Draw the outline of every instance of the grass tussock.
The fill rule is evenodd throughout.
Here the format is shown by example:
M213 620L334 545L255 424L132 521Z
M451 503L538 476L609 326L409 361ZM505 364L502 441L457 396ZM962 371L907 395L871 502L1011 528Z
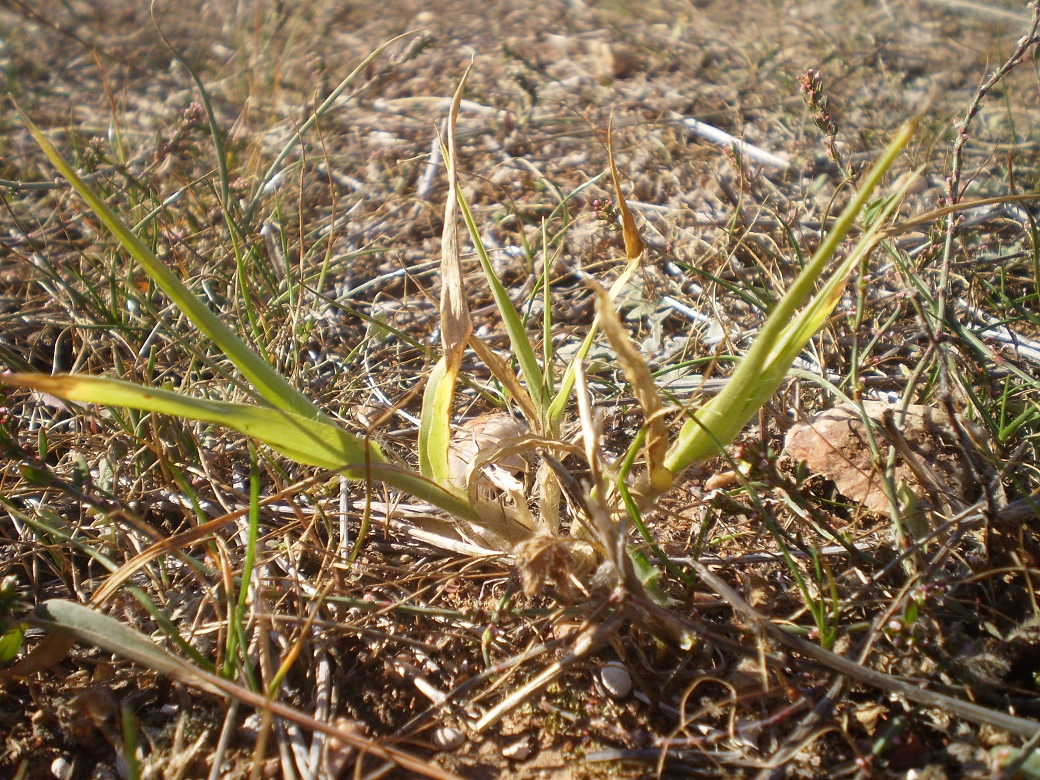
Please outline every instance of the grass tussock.
M661 1L644 6L505 3L419 12L407 5L207 4L192 15L134 5L22 4L0 12L0 64L9 94L0 144L0 363L5 368L0 446L0 696L7 739L2 774L147 777L258 776L750 776L1033 776L1039 720L1035 590L1040 268L1036 214L1036 10L995 15L980 6L911 3L838 7L808 27L801 8L754 2L725 10Z

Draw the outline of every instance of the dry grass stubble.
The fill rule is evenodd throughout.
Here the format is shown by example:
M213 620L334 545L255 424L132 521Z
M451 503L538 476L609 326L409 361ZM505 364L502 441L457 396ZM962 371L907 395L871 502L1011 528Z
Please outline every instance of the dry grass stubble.
M587 578L571 578L564 550L533 551L549 589L528 597L511 560L440 551L416 536L410 517L427 510L390 493L375 495L373 529L357 563L345 564L364 501L304 471L205 426L130 412L79 408L26 392L7 396L0 575L16 578L5 620L48 598L87 600L117 568L160 540L191 534L192 542L155 559L109 602L106 613L195 663L326 724L343 724L465 776L707 773L769 776L772 763L804 776L903 775L909 769L987 777L988 749L1021 745L1021 738L961 715L881 694L869 679L839 685L824 665L770 635L683 562L696 557L774 624L876 671L1023 718L1036 718L1034 518L1001 510L1035 491L1038 255L1029 203L968 210L953 233L935 219L898 234L873 258L807 356L804 376L777 397L727 462L688 480L648 521L661 550L687 575L661 581L671 599L661 623L698 633L692 648L670 647ZM725 375L850 191L841 178L862 168L933 84L939 95L907 165L928 164L906 216L943 205L953 120L963 117L979 82L1010 54L1025 29L925 3L843 4L531 4L506 2L430 10L391 2L377 15L358 5L208 5L196 16L158 7L160 27L206 85L229 151L228 197L245 202L296 125L362 57L393 34L426 25L370 68L356 94L317 124L246 224L228 223L212 144L192 86L135 4L11 6L0 15L7 80L18 101L184 278L318 404L407 461L414 453L416 390L435 358L443 179L425 173L439 121L473 47L478 54L459 125L460 175L498 273L532 323L540 320L541 222L568 192L584 187L549 224L555 353L566 357L594 316L586 274L610 280L619 251L602 209L612 198L602 140L612 111L618 162L655 265L623 303L627 326L667 389ZM117 375L233 401L247 389L60 186L9 111L1 150L5 223L0 254L0 358L7 368ZM44 776L55 760L69 760L78 776L118 771L135 723L144 774L181 777L251 773L333 776L359 757L303 720L268 720L85 646L31 678L4 680L5 773ZM932 511L930 537L898 540L889 519L865 511L778 453L789 422L840 403L842 395L955 407L990 433L985 450L966 442L983 507ZM955 199L1035 191L1035 76L1020 66L984 101L969 127ZM608 455L621 457L640 424L609 351L588 364ZM786 171L762 168L689 136L674 114L711 124L792 162ZM504 355L507 345L472 256L464 258L477 336ZM802 100L798 78L818 67L836 131L833 146ZM499 392L475 364L462 363L472 387L458 418L488 410ZM617 658L634 681L630 695L616 699L600 674ZM263 498L250 542L248 514L208 527L247 506L253 474ZM249 550L254 582L235 620ZM550 671L556 679L525 698L518 693ZM885 464L890 441L877 431L878 457Z

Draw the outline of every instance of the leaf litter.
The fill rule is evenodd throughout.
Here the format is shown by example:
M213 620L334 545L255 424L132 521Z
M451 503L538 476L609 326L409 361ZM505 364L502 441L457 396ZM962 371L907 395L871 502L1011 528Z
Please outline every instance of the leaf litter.
M248 27L209 6L197 18L158 11L160 25L207 81L237 156L270 162L294 128L285 106L304 106L394 33L423 26L370 68L356 100L339 99L274 188L270 259L301 268L300 285L253 289L271 355L324 407L352 418L354 409L417 411L408 394L429 366L440 280L423 266L439 254L444 178L423 186L432 143L473 48L478 52L460 114L457 170L496 269L527 318L541 316L534 281L548 266L553 276L555 339L565 348L588 327L594 301L583 273L610 283L623 248L591 204L619 199L602 177L611 114L620 188L649 248L645 311L625 322L634 342L671 340L684 377L700 372L706 393L746 349L767 308L845 195L844 162L855 172L932 88L939 94L912 163L931 164L904 214L928 212L942 195L947 116L961 116L982 77L1027 29L931 3L837 4L519 4L420 8L404 3L337 9L303 3L293 24L260 2ZM602 622L607 580L576 578L569 549L535 544L517 556L469 557L418 542L407 526L429 509L391 494L373 495L374 529L356 566L343 563L362 500L337 496L268 458L259 469L273 499L262 506L250 658L293 658L279 701L294 710L347 715L328 735L293 717L274 721L260 770L319 776L359 761L335 740L408 738L413 750L463 776L769 775L773 763L795 776L938 774L988 777L996 754L1027 759L1013 721L996 727L857 679L825 709L828 675L715 594L707 576L694 585L664 575L669 605L632 604L642 619ZM694 475L647 520L666 555L707 561L764 616L819 645L836 625L832 649L877 672L965 692L993 712L1037 718L1030 566L1040 553L1027 519L1011 524L982 479L992 467L1015 506L1035 492L1035 359L1019 348L1040 331L1028 310L1036 286L1026 205L970 211L947 259L937 227L919 223L894 238L906 256L877 253L812 349L808 371L828 383L856 374L878 429L873 452L857 412L821 412L842 402L795 379L732 451L741 479L712 495ZM110 616L173 649L163 613L205 658L218 658L222 587L243 570L239 520L204 525L248 505L245 445L193 426L138 419L48 407L13 391L6 405L28 428L4 422L14 447L4 476L3 575L16 575L25 602L85 597L103 590L107 572L154 544L161 547L132 580L160 605L156 615L113 586ZM68 128L86 144L77 163L118 202L138 180L167 214L153 226L219 309L238 298L234 248L206 187L177 192L215 167L204 135L168 144L193 93L135 6L101 17L58 3L48 17L6 8L13 34L2 56L22 106L50 132ZM114 252L71 201L9 186L3 260L3 362L108 374L116 363L238 400L218 355L189 353L178 317L147 284L120 286L120 266L97 262ZM204 775L217 757L234 777L254 769L256 742L234 739L219 753L216 736L235 711L184 699L180 682L167 682L162 701L149 694L149 671L81 646L62 664L86 675L39 674L45 701L20 680L4 681L9 744L3 770L83 753L76 771L108 771L129 731L53 715L92 682L126 693L147 740L141 754L155 772L178 744L204 745L180 776ZM1008 77L1004 107L985 101L965 149L971 198L1032 187L1033 80L1021 69ZM619 367L604 350L602 367L588 374L604 451L620 458L640 426ZM889 534L890 496L874 490L901 435L893 477L932 504L911 576ZM869 474L865 489L838 485L844 505L776 457L791 416L843 435L809 439L821 472ZM463 240L457 251L476 338L505 355L509 344L484 308L493 301ZM810 67L823 72L843 165L834 164L801 102L796 81ZM942 270L956 297L988 320L946 320L946 340L929 337L930 300ZM415 427L395 411L372 433L392 458L413 458ZM2 176L9 182L38 182L43 167L15 128ZM718 325L724 340L707 344L655 297L664 294ZM619 662L633 679L633 693L617 701L596 689L600 671ZM542 221L573 191L558 245L541 257ZM368 343L359 314L390 311L398 337ZM488 395L470 391L455 420L494 414ZM696 142L693 120L752 146ZM910 416L884 425L892 394L908 392ZM462 355L460 371L494 396L494 381ZM966 452L968 423L984 425L992 441ZM114 122L103 77L124 80ZM751 148L781 156L790 166L759 169ZM194 611L178 611L176 592L202 593ZM952 394L960 423L935 401ZM991 338L992 322L1008 323L1008 339ZM281 53L277 84L266 52ZM257 315L228 308L242 323Z

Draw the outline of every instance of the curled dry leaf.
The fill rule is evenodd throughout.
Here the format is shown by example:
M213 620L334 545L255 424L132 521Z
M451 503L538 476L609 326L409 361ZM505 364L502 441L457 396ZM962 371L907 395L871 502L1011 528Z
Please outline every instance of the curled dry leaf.
M673 474L664 465L669 446L667 423L663 414L664 404L649 367L630 338L615 310L609 294L599 284L590 281L597 296L597 310L603 330L615 352L622 367L625 376L641 406L648 430L646 441L647 467L650 484L660 493L670 489L673 483Z
M889 443L895 443L898 454L895 473L897 489L909 490L921 498L926 491L938 493L943 500L957 503L970 499L976 487L957 433L943 410L921 405L910 405L901 424L898 405L867 401L862 404L867 416L877 424L874 435L884 457ZM890 516L891 508L884 488L883 475L873 457L865 428L856 407L842 406L824 412L807 421L798 422L788 431L785 447L790 456L806 463L811 470L833 481L844 496L871 511ZM963 421L976 442L984 439L984 433L971 423ZM898 432L895 437L903 440L890 442L883 430L894 427Z
M471 467L481 451L498 445L503 441L522 436L528 432L527 425L506 413L489 412L470 419L458 426L453 434L448 454L448 471L451 482L461 488L467 488ZM498 483L505 481L511 488L516 476L527 469L527 463L521 456L513 454L485 466L480 480L486 482L489 489L493 486L507 489Z
M616 165L613 148L612 118L608 131L608 159L618 207L621 217L626 255L631 262L641 257L645 248L631 211L628 206L620 185L620 177Z

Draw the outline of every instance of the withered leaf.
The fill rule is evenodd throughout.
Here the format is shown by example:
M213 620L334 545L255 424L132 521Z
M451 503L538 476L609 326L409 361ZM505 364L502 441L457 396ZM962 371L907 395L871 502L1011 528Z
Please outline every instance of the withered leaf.
M889 440L884 433L885 426L895 426L906 446L899 442L895 473L896 483L922 498L927 489L956 502L969 499L975 488L971 470L967 464L958 433L943 410L923 405L909 405L904 420L897 405L866 400L862 405L867 416L877 424L874 435L883 457L888 451ZM833 481L842 494L873 512L890 516L891 507L884 488L883 475L873 456L865 427L857 410L850 406L842 406L821 413L809 420L796 423L787 434L785 446L791 456L805 463L813 471ZM972 425L974 436L981 437L978 429Z

